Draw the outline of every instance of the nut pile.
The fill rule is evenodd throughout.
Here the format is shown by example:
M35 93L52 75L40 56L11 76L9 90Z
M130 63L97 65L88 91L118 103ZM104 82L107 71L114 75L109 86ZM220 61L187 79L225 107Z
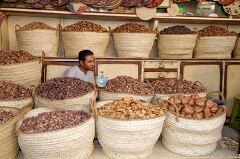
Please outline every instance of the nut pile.
M93 84L83 81L78 78L70 77L60 77L58 78L54 78L50 80L49 80L45 83L43 83L37 87L36 91L37 95L43 98L49 99L52 100L60 100L72 98L82 96L89 92L93 90Z
M131 77L127 76L119 76L117 77L112 79L108 81L106 87L103 88L103 90L109 92L126 93L134 94L139 95L150 95L154 94L154 91L151 85L152 84L145 83Z
M194 119L198 120L205 119L214 118L221 115L225 113L225 109L223 107L219 106L211 100L207 98L203 97L199 97L198 95L186 96L182 96L178 95L180 96L174 96L170 97L167 101L164 102L164 106L172 113L176 115L179 115L179 117L190 119Z
M31 133L46 132L68 128L79 125L85 121L90 118L90 115L87 113L81 110L80 111L68 110L56 110L54 111L41 113L34 117L30 117L23 120L20 127L20 131L27 133Z
M116 119L124 120L139 119L150 119L159 117L164 116L164 112L161 106L159 105L154 105L137 100L130 97L128 97L106 104L102 107L97 109L98 116L99 115L105 117Z
M7 122L7 121L13 117L14 117L14 115L11 111L7 111L2 109L0 109L0 124Z
M36 58L29 53L21 50L22 51L17 51L13 50L11 51L7 51L1 50L0 53L0 65L4 65L13 64L26 62L36 59Z
M117 27L112 31L114 32L123 33L121 32L130 33L153 33L153 31L145 26L145 25L134 23L127 23L125 24Z
M158 80L154 81L151 83L154 89L154 92L160 94L188 94L193 93L206 92L206 88L203 87L201 83L197 81L195 82L189 81L182 79L172 78L168 78L170 79L166 79Z
M10 82L2 81L0 79L0 100L8 100L25 99L31 97L31 90L23 87L23 86L18 85Z
M23 31L38 30L56 30L56 28L54 28L42 22L34 22L30 23L17 30L18 31Z
M199 36L235 36L237 35L236 32L231 31L231 32L229 31L225 28L221 26L211 25L207 27L202 29L202 30L199 31Z
M172 26L164 29L160 31L160 34L192 34L197 33L193 31L185 26L179 25L174 25L176 26Z
M80 21L71 25L67 26L63 28L63 31L70 31L85 32L89 31L90 32L108 32L108 30L100 25L98 24L93 23L88 21L83 20L81 21Z

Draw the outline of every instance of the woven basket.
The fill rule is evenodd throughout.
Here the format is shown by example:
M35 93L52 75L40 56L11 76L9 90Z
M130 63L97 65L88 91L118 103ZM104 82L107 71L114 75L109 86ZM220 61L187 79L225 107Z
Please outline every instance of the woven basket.
M80 125L73 127L49 132L37 133L24 133L19 130L19 128L23 120L28 117L37 116L39 113L52 111L54 109L43 108L39 108L31 111L26 114L20 121L17 125L16 129L17 129L19 145L24 155L24 158L31 159L83 159L88 158L91 154L93 150L93 142L95 131L94 117L92 117Z
M162 137L163 145L171 151L180 154L188 156L197 156L206 155L216 150L217 141L221 138L221 131L223 127L226 117L226 113L218 117L212 119L202 120L193 120L181 118L180 117L178 121L176 121L176 116L170 113L167 113L166 118L164 125Z
M239 36L236 42L235 47L233 52L234 56L234 58L240 58L240 36Z
M73 109L83 110L87 112L89 112L89 100L92 99L96 99L95 94L94 96L94 91L92 91L85 95L80 97L78 97L62 100L53 100L45 99L37 95L35 96L35 100L34 100L36 109L37 108L39 107L56 108Z
M35 87L40 84L41 80L41 77L42 65L39 61L38 59L23 63L12 64L6 65L0 65L0 80L7 81L11 81L14 83L30 88L33 86Z
M226 59L231 58L231 54L234 48L237 37L238 36L213 36L209 37L199 37L197 40L196 46L194 52L194 56L195 58L210 59Z
M137 95L126 93L120 93L108 92L101 90L99 90L99 96L98 96L100 101L104 101L115 100L120 99L126 97L131 97L142 100L143 101L150 102L152 99L153 95Z
M176 59L183 59L192 58L195 45L196 44L197 34L184 34L184 35L160 34L158 38L158 46L157 44L158 50L159 58Z
M2 124L0 124L0 143L0 158L3 159L13 159L17 157L17 154L19 149L17 141L17 138L15 132L15 126L16 122L19 118L19 109L15 108L4 107L0 107L3 108L5 110L13 112L15 115L15 116L6 122Z
M80 51L86 49L91 50L94 54L95 57L104 57L109 42L109 38L110 36L109 32L104 33L90 32L61 32L61 37L63 42L65 54L65 57L77 57L79 52Z
M57 29L56 31L52 30L36 30L22 31L18 30L16 31L15 32L19 50L24 50L28 52L29 52L35 56L41 56L43 51L45 52L45 56L48 57L56 57L58 52L59 38L59 32Z
M159 137L161 133L163 124L165 117L166 116L153 119L143 120L139 120L125 121L107 118L99 116L96 119L96 124L98 139L102 147L104 152L109 158L120 159L134 159L149 158L152 152L152 150ZM108 102L102 102L97 104L97 108L101 107Z
M114 44L118 57L129 58L149 58L150 53L153 46L156 35L155 33L112 33L113 35Z

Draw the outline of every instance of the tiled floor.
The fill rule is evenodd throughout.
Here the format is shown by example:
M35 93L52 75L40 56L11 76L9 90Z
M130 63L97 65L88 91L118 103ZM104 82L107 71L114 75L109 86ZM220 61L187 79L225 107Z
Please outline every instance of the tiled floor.
M164 147L163 146L160 141L158 141L155 147L152 155L150 159L180 159L185 158L190 159L190 157L184 157L173 153L169 151ZM231 150L227 149L222 149L218 148L216 151L211 154L207 156L203 156L198 158L205 159L209 159L213 158L218 159L223 159L238 158L237 155L237 153ZM108 159L108 158L103 152L100 145L95 145L95 148L93 153L90 159ZM23 159L23 156L21 152L20 151L18 158L16 159ZM191 159L197 159L196 157L192 158L191 156Z

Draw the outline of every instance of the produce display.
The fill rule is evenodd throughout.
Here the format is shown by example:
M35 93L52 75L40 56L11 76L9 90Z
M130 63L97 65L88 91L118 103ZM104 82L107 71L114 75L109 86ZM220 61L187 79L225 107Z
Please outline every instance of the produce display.
M198 120L205 119L214 118L219 116L225 113L225 109L223 107L219 106L210 99L209 99L205 97L200 97L197 95L187 96L177 95L179 96L174 96L170 97L167 101L164 102L164 106L173 114L179 117L190 119L194 119Z
M56 28L54 28L42 22L32 22L24 26L17 30L18 31L23 31L38 30L56 30Z
M20 131L27 133L33 133L46 132L68 128L79 125L85 121L90 118L90 115L87 113L81 110L80 111L68 110L57 110L49 112L44 112L37 115L39 116L31 117L27 118L23 120L20 127Z
M179 25L174 25L176 26L172 26L164 29L160 31L160 34L193 34L197 33L193 31L185 26Z
M11 64L22 63L34 60L35 59L37 59L29 53L21 50L22 51L17 51L13 50L9 51L1 50L0 53L0 65L7 65Z
M108 30L100 25L98 24L93 23L88 21L83 20L81 21L80 21L71 25L67 26L62 29L62 31L69 31L84 32L88 32L86 31L93 32L108 32Z
M204 36L202 37L207 36L236 36L237 34L236 32L230 31L229 31L225 28L221 26L220 26L211 25L207 27L200 30L199 29L199 33L198 31L199 36Z
M14 117L14 115L11 111L7 111L2 109L0 109L0 124L2 124L6 122L13 117Z
M97 109L98 116L99 115L105 117L116 119L124 120L143 119L143 120L148 119L155 118L159 117L164 116L164 112L161 106L159 105L148 104L148 103L137 100L130 97L127 97L122 99L114 101L110 103L105 104L103 107Z
M62 100L77 97L82 96L93 90L93 84L83 81L78 78L70 77L60 77L58 78L54 78L44 83L43 83L36 88L36 94L41 97L44 98L51 100Z
M134 23L128 23L124 24L115 28L114 30L113 28L113 32L120 33L153 33L153 31L145 26L145 25Z
M111 79L107 82L106 87L105 86L102 90L104 91L118 93L127 93L141 95L150 95L154 94L154 91L151 85L152 84L145 83L131 77L127 76L118 76L118 77Z
M31 95L31 90L24 87L20 85L15 84L10 82L2 81L0 79L0 100L8 100L25 99L31 97L32 93Z
M206 92L206 87L205 89L201 83L197 81L195 82L189 81L182 79L173 78L169 78L167 79L156 80L151 83L154 89L154 92L157 94L189 94L193 93Z

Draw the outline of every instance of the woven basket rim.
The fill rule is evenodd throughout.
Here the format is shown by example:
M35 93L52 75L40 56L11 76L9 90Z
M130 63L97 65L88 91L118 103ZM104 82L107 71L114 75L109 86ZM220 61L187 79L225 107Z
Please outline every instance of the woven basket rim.
M148 95L134 94L121 92L111 92L105 91L101 89L99 89L99 92L109 93L114 94L126 94L140 96L144 96L147 97L152 96L156 93L150 94L152 95Z
M80 33L103 33L108 34L111 32L107 31L109 32L102 32L88 31L60 31L60 33L77 33L75 32Z
M86 93L80 96L78 96L70 98L55 100L51 100L47 98L44 98L36 94L35 97L36 99L36 97L40 99L41 100L45 100L53 102L56 101L62 101L66 100L79 98L85 96L86 95L90 95L88 94L94 93L94 88L93 90Z
M112 34L151 34L156 35L156 33L152 32L154 33L148 33L150 32L145 33L147 32L138 32L140 33L136 32L112 32Z
M153 95L172 95L170 96L175 95L191 95L198 94L207 93L207 91L203 91L205 92L201 92L189 93L184 93L180 94L182 93L169 94L153 93L155 94Z
M31 96L23 99L19 99L9 100L1 100L0 98L0 102L13 102L20 101L33 99L33 97ZM1 105L1 104L0 103L0 105Z
M191 36L195 35L194 36L198 35L198 33L186 34L160 34L159 32L159 36L163 35L163 36L167 35L165 36L187 36L185 35L189 36L193 35Z
M70 130L70 129L79 128L81 127L92 120L94 120L94 118L92 114L88 113L90 115L89 119L86 120L78 125L77 125L70 127L62 129L55 130L51 131L43 132L22 132L20 129L20 127L24 119L25 121L26 117L23 117L21 118L16 126L16 131L19 133L17 133L18 135L22 134L27 135L38 135L52 133L63 131ZM55 111L53 108L52 111ZM85 110L84 112L86 112ZM40 114L39 112L38 114Z
M176 118L183 119L189 121L208 121L214 119L220 118L225 116L226 114L226 110L225 108L223 114L221 114L217 116L206 119L189 119L178 116L180 117L178 117L169 111L166 112L166 114L169 114L175 117Z
M30 32L43 31L48 31L55 32L59 32L59 30L58 29L54 30L46 29L36 29L32 30L17 30L14 32Z
M39 64L41 64L40 60L36 57L37 58L35 58L32 60L24 62L11 64L3 64L5 65L0 64L1 67L6 67L16 65L26 64L30 63L37 62L39 61Z

